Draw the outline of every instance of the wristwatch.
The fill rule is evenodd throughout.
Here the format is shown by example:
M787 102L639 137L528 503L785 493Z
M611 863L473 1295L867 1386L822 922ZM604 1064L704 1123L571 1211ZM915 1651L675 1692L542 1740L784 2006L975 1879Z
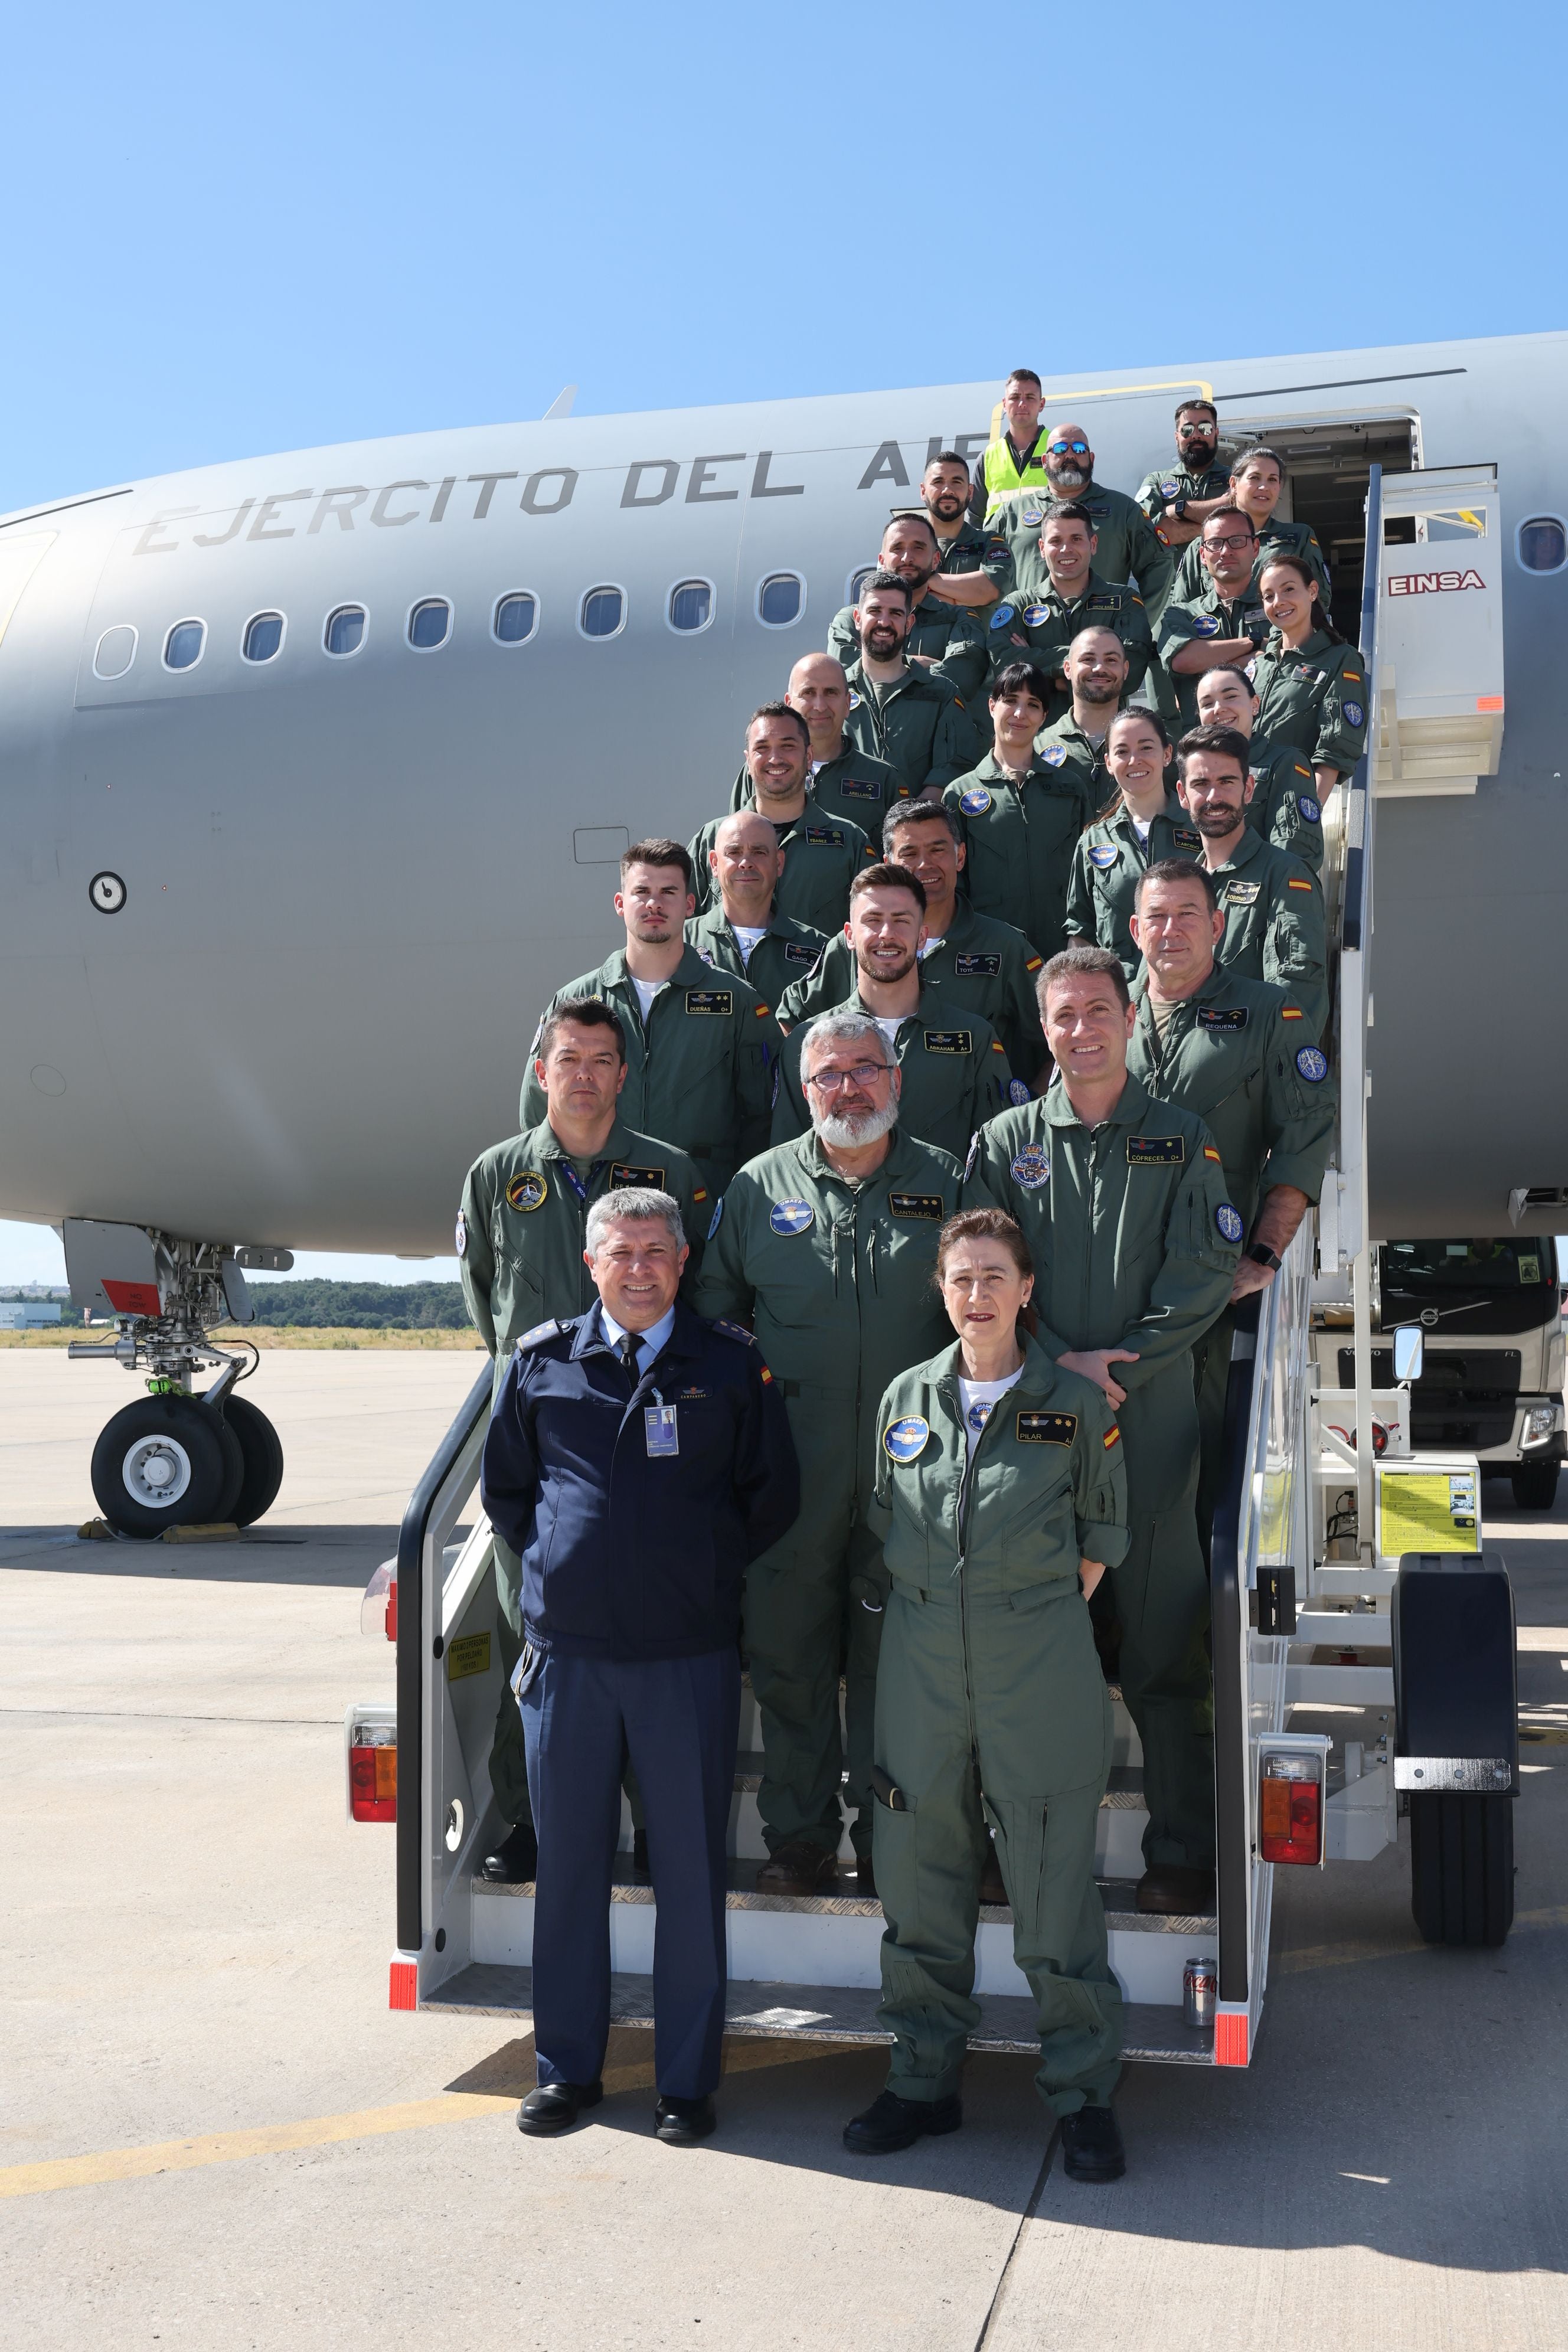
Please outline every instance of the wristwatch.
M1187 506L1187 499L1184 496L1175 499L1169 509L1179 519L1184 519Z
M1279 1270L1282 1264L1282 1257L1268 1245L1256 1241L1244 1254L1249 1259L1271 1270Z

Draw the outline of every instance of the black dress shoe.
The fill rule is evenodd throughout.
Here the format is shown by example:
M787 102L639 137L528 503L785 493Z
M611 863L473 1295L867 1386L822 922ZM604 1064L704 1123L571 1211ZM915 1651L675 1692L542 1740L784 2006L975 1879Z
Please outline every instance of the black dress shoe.
M758 1871L756 1882L757 1891L805 1897L833 1890L838 1882L837 1854L802 1841L791 1841L773 1852Z
M1191 1866L1166 1864L1148 1867L1138 1883L1135 1908L1141 1913L1165 1916L1204 1916L1213 1913L1216 1895L1214 1871Z
M1079 2182L1106 2182L1121 2178L1126 2170L1124 2149L1120 2129L1110 2105L1087 2105L1063 2119L1060 2126L1066 2177Z
M877 2156L897 2153L908 2148L921 2136L940 2136L957 2130L962 2123L962 2104L956 2095L934 2101L909 2101L886 2089L869 2109L851 2120L843 2131L843 2144L851 2153Z
M531 2136L548 2136L566 2131L577 2121L581 2111L598 2105L603 2097L603 2081L597 2080L586 2085L558 2082L540 2085L525 2096L518 2111L517 2122L520 2131Z
M711 2135L716 2128L717 2119L713 2098L710 2095L690 2099L660 2095L655 2111L655 2134L661 2141L677 2146L695 2145Z
M877 1899L877 1888L872 1853L868 1852L857 1856L856 1864L857 1893L863 1897Z
M513 1827L497 1849L483 1858L479 1875L486 1881L494 1884L522 1884L534 1882L537 1876L538 1845L536 1832L531 1822L523 1822Z

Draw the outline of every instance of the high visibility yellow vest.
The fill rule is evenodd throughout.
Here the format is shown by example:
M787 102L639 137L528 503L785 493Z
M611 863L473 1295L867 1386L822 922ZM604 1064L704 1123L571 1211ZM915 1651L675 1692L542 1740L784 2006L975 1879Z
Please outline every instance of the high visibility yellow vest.
M987 496L985 520L989 524L1005 497L1024 488L1038 488L1046 497L1053 495L1044 464L1045 446L1047 436L1043 426L1032 455L1022 472L1016 467L1005 435L988 444L983 457L983 478Z

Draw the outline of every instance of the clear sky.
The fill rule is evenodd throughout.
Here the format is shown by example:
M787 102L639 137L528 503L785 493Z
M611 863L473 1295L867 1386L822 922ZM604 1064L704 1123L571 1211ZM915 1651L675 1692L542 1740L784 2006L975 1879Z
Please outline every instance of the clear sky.
M0 457L0 511L187 465L363 436L538 416L569 381L587 413L997 377L1021 360L1046 372L1138 366L1166 352L1236 356L1566 328L1558 94L1568 78L1568 17L1559 6L1320 0L1303 8L985 8L800 0L785 14L667 0L665 6L335 5L107 7L89 0L66 11L7 11ZM0 1281L52 1277L35 1235L0 1225Z

